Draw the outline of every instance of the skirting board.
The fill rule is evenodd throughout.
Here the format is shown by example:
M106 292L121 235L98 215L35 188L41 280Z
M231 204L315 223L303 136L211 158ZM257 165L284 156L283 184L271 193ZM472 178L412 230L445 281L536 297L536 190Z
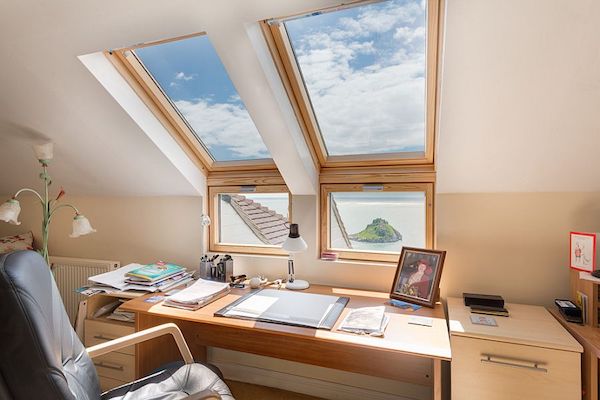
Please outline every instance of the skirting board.
M264 386L278 388L284 390L308 395L331 400L362 400L366 399L375 400L423 400L431 398L431 393L416 397L409 397L387 393L339 383L322 380L310 377L301 376L245 365L223 362L218 362L212 361L223 373L226 379Z

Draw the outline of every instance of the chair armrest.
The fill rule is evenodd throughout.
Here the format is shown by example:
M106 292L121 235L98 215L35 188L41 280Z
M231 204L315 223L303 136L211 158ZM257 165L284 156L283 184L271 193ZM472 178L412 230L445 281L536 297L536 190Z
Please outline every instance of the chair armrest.
M173 337L182 356L185 363L190 364L194 363L193 357L185 340L183 335L178 326L173 323L167 323L141 331L119 338L87 348L86 351L91 358L99 356L136 344L164 335L169 334Z

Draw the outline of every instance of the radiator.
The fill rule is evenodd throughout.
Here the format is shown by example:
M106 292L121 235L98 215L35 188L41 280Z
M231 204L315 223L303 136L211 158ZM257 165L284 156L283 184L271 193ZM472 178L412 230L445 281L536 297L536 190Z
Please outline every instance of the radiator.
M76 319L79 303L85 298L74 290L88 284L88 277L113 270L120 267L120 262L112 261L59 257L50 257L50 261L51 269L62 299L71 324L74 325Z

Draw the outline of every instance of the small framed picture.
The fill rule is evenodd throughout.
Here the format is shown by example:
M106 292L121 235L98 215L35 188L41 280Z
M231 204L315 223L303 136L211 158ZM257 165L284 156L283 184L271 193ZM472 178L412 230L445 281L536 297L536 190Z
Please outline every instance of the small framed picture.
M570 232L570 268L582 271L592 272L597 268L596 247L598 234L596 233Z
M415 248L403 247L400 257L390 296L392 298L409 302L429 307L433 307L439 296L439 284L446 252L442 251Z

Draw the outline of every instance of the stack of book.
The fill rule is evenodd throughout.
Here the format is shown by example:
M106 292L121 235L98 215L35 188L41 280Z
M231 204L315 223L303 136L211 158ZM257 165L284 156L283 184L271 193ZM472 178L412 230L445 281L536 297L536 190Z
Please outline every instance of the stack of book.
M199 279L194 284L169 297L165 300L164 305L167 306L194 311L226 295L230 290L229 284L220 282Z
M100 292L112 293L110 292L133 290L150 292L165 291L192 281L192 274L188 273L184 267L179 266L162 262L154 264L143 265L135 263L129 264L116 270L93 276L87 278L91 285L78 289L83 294L90 295Z
M468 293L463 293L464 302L466 306L469 306L472 313L481 314L500 316L509 317L509 311L504 306L504 300L501 296L497 295L476 294Z
M182 285L192 280L192 274L188 273L185 268L177 265L161 262L145 265L127 272L125 282L129 284L145 286L154 289L153 291L160 291L164 292L174 287Z

